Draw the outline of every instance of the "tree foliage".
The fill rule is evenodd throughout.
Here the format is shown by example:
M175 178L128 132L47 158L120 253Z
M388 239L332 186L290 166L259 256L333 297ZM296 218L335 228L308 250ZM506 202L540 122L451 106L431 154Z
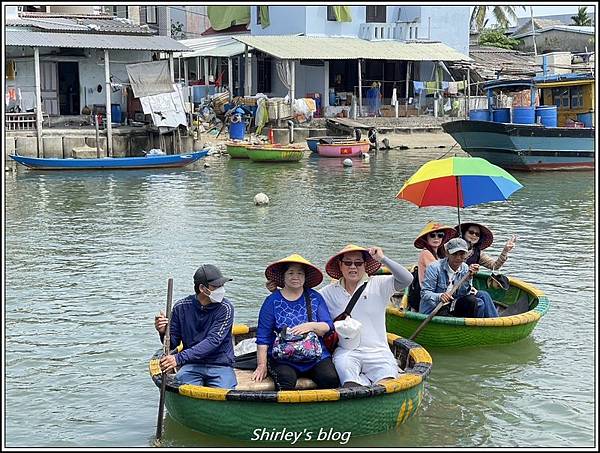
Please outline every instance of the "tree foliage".
M506 35L506 29L502 28L492 28L490 29L485 29L480 33L479 40L479 45L486 46L490 46L508 49L514 49L520 44L519 40L512 38Z
M477 6L473 8L470 20L470 26L472 31L476 32L480 32L484 29L486 17L490 11L491 14L501 28L509 28L511 19L516 21L515 7L507 6ZM523 5L520 8L526 9Z
M578 12L576 16L570 16L573 21L573 25L582 26L590 26L591 24L591 18L588 16L587 11L587 7L579 7Z

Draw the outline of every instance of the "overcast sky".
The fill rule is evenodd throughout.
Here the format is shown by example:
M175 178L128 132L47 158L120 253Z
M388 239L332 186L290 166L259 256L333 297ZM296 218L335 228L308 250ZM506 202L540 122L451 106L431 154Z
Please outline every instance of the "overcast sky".
M576 15L580 5L574 4L573 5L555 6L541 6L533 5L533 12L534 16L558 15L563 14L569 14ZM530 10L529 6L526 6L526 10L520 7L515 7L515 11L518 17L530 17ZM594 6L587 6L587 12L589 13L594 12Z

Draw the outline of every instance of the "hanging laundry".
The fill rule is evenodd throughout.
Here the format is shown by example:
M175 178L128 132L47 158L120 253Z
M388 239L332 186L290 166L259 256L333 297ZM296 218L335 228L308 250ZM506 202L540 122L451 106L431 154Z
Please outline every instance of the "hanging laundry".
M424 82L420 81L413 81L414 92L417 94L420 94L423 90L424 92Z
M397 100L397 89L395 88L393 88L391 99L391 105L393 106L397 105L398 101Z
M455 95L459 94L458 93L458 83L456 82L449 82L448 90L448 94Z
M457 89L460 90L464 90L465 88L466 82L464 81L455 82L457 83Z
M437 91L438 87L438 82L434 81L427 81L426 83L425 81L426 93L429 94L433 94Z

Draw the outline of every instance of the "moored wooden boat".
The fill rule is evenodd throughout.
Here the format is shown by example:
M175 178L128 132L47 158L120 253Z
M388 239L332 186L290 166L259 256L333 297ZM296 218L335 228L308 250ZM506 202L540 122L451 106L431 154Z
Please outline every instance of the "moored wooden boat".
M347 136L317 136L313 137L308 137L306 140L308 148L313 152L317 154L317 145L323 140L329 143L344 142L348 142L353 140L353 137Z
M248 159L247 147L252 143L244 141L230 141L226 143L227 152L231 158Z
M10 155L11 158L23 165L36 170L105 170L128 169L165 168L182 167L188 165L207 155L207 151L202 150L187 154L167 155L153 155L149 154L142 157L132 157L114 158L110 157L102 158L84 158L80 159L70 158L63 159L55 158L37 158L18 155Z
M194 430L212 435L230 437L246 440L258 440L257 433L268 433L272 436L261 440L275 440L272 435L276 432L290 432L303 433L299 441L316 440L319 433L348 433L352 437L368 435L393 429L414 415L420 405L424 390L424 381L431 371L432 361L428 352L418 344L388 333L388 342L404 371L398 378L368 387L286 391L258 390L248 387L248 379L240 377L240 370L236 370L239 384L235 390L204 387L178 383L172 374L167 375L165 402L169 414L180 423ZM159 350L150 360L149 369L152 379L160 389L162 376L157 362L163 350ZM237 324L234 328L235 343L255 336L255 328ZM242 372L251 375L252 371L246 370ZM214 421L218 413L218 424Z
M499 318L465 318L434 316L414 340L427 347L468 347L512 343L527 337L533 330L541 318L547 311L550 303L544 293L530 284L513 277L509 277L509 287L507 291L488 287L487 281L490 274L485 272L479 272L472 282L477 289L488 291L496 303L499 313ZM387 306L386 319L386 327L388 331L408 338L427 317L427 315L407 310L407 301L405 292L398 308L392 305Z
M368 141L348 141L346 142L340 142L328 144L319 143L317 146L317 151L319 156L328 157L344 157L342 158L359 156L363 153L369 152L370 144Z
M296 162L302 159L305 149L304 147L296 145L261 144L263 145L254 145L246 147L248 156L252 161L259 162Z

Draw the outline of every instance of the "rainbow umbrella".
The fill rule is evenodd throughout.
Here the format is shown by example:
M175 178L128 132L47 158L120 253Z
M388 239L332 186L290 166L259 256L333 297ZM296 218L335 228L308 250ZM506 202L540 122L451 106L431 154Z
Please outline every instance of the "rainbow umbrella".
M514 177L504 170L482 158L468 157L452 157L448 158L430 161L421 166L405 183L395 198L406 200L413 203L419 207L432 206L456 206L458 210L458 222L460 226L460 208L492 201L504 201L513 193L523 187Z

